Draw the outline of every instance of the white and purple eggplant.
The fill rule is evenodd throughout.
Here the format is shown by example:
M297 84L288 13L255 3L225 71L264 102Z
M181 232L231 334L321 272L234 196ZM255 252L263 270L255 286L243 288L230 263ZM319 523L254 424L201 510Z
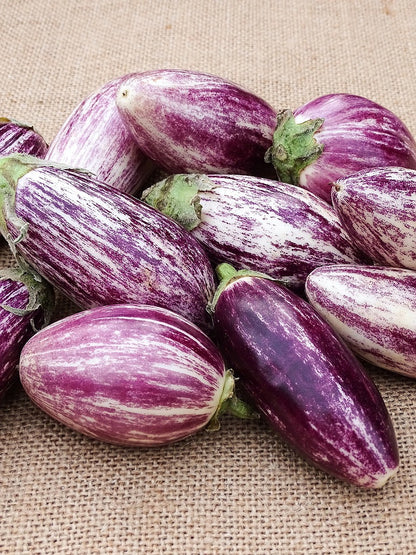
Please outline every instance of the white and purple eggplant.
M23 153L35 156L41 158L45 158L48 146L43 137L31 126L4 117L0 119L0 156L4 156L15 153Z
M397 167L385 168L381 167L362 171L335 182L332 191L332 202L343 227L353 243L366 254L375 263L380 265L397 266L416 270L416 170Z
M115 101L116 93L125 76L110 81L84 99L71 113L51 143L46 154L46 159L73 167L87 170L95 175L98 180L104 181L108 184L125 193L134 194L142 188L155 166L140 149L121 119Z
M77 431L105 442L129 446L156 446L170 443L189 436L208 426L218 429L218 416L224 411L244 417L251 417L254 411L235 397L233 374L226 370L221 354L213 342L196 326L171 311L151 306L122 304L95 308L69 316L41 330L25 346L21 355L19 369L21 383L31 400L52 417Z
M317 268L307 278L305 288L306 294L310 303L317 311L346 342L357 355L377 366L416 379L416 272L407 269L376 266L333 265Z
M192 233L201 243L214 265L226 261L232 264L238 269L246 268L263 272L281 280L294 289L302 288L307 275L317 266L327 264L363 262L366 258L352 246L332 208L324 201L308 191L265 178L236 175L175 174L147 189L142 193L142 199L168 216L172 217Z
M285 287L263 275L245 271L236 272L229 264L218 266L218 276L223 277L211 307L219 345L227 363L232 367L239 378L239 384L247 393L251 402L286 442L317 467L340 479L357 486L368 488L382 487L398 471L399 455L393 424L383 399L374 383L358 360L325 320L307 302Z
M294 110L284 110L279 113L277 126L274 134L273 143L266 155L266 159L272 163L280 180L300 186L313 192L327 201L331 203L331 185L333 181L361 170L374 167L399 166L409 168L416 168L416 143L408 128L394 113L373 101L361 96L342 93L336 93L319 97Z
M54 302L53 289L39 276L30 271L23 272L16 268L1 269L0 273L0 400L14 383L18 375L18 363L22 347L36 330L47 324L53 308Z
M0 159L0 229L18 258L22 258L47 280L82 309L100 305L132 302L168 307L203 326L210 320L205 309L215 290L215 279L213 269L201 245L180 225L134 197L123 193L85 173L51 165L39 159L16 155Z
M263 99L234 83L214 75L193 71L169 69L161 69L129 75L121 84L117 96L117 103L121 116L135 138L140 149L168 173L231 173L261 175L270 175L270 168L264 161L265 152L271 144L276 121L276 111Z

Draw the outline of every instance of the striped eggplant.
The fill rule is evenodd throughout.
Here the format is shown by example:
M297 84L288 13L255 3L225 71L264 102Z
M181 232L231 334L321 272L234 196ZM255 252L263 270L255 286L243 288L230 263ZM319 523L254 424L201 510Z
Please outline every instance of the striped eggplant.
M380 367L411 377L416 379L416 272L407 269L376 266L333 265L317 268L307 278L305 288L308 300L317 311L360 357Z
M0 226L12 249L40 274L81 308L128 302L164 306L203 326L210 320L205 308L215 289L213 269L200 244L180 225L134 197L123 193L85 173L51 165L35 158L16 155L0 159Z
M17 370L20 353L23 346L36 330L47 324L54 302L53 290L46 282L32 272L23 272L16 268L3 269L0 272L0 398L2 398L17 378Z
M323 200L311 193L294 186L263 178L233 175L176 174L146 189L142 196L143 200L185 226L202 244L214 264L226 261L240 269L245 268L263 272L283 281L289 286L296 289L302 287L307 276L313 268L323 264L362 262L364 258L349 242L333 210Z
M156 446L179 440L197 432L208 425L218 428L218 415L225 411L237 412L242 404L243 416L251 416L250 410L246 413L247 406L234 397L234 380L231 372L226 371L223 360L215 344L197 327L185 319L168 310L151 306L122 304L94 308L65 318L41 330L25 346L21 354L19 370L22 385L33 402L55 419L80 432L106 442L129 446Z
M416 142L405 125L394 113L369 99L355 95L339 93L319 97L299 107L294 112L287 110L280 111L272 145L266 155L266 159L273 164L280 180L298 185L313 192L327 201L331 202L331 182L363 169L374 167L399 166L416 169Z
M226 361L239 377L239 383L246 391L252 403L278 433L304 457L321 469L340 479L357 486L369 488L381 487L398 470L399 456L393 425L383 400L377 388L357 359L331 328L307 302L288 289L265 276L244 271L236 272L228 263L218 266L218 274L222 279L211 307L220 347Z
M362 171L335 182L332 192L332 202L343 226L354 244L364 252L376 263L381 265L398 266L416 270L416 220L414 215L416 211L416 170L393 167L391 168L376 168Z
M14 153L26 153L41 158L45 157L48 147L43 137L31 126L3 117L0 120L0 156L5 156Z
M97 179L105 182L123 192L133 194L140 190L154 168L154 164L142 153L121 119L115 101L116 92L125 75L107 83L84 99L71 113L51 143L46 154L46 159L65 164L71 167L85 169L94 174Z
M264 161L264 155L271 143L276 121L276 112L267 102L236 84L220 77L200 72L169 69L160 69L130 75L121 83L117 97L117 103L121 116L134 136L141 150L169 173L207 172L270 175L270 168Z

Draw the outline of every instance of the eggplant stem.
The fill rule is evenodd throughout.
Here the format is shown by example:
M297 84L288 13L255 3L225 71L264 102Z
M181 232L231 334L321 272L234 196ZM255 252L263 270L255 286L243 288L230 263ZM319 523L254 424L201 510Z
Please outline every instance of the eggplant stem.
M322 155L324 148L323 144L318 143L314 135L320 129L324 122L323 118L311 119L297 124L292 110L282 110L277 117L277 123L273 137L273 144L266 152L265 157L265 161L273 164L280 181L296 185L298 185L301 171Z

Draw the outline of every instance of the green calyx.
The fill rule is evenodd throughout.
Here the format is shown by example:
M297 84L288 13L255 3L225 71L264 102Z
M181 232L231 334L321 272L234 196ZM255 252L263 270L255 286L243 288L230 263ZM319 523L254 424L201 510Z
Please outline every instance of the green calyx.
M246 277L258 277L278 282L278 280L264 273L246 269L236 270L230 263L220 263L215 269L217 276L219 280L219 284L211 302L207 305L206 309L211 315L215 313L215 308L219 298L222 293L230 283L238 279Z
M273 144L266 152L265 157L265 161L273 164L280 181L297 185L299 184L299 178L302 171L322 154L324 146L318 142L314 136L316 132L320 129L324 121L322 118L313 119L300 123L296 123L292 110L283 110L277 114L277 123L273 138Z
M30 267L27 264L25 268L19 267L14 267L0 270L0 281L7 280L11 280L22 283L26 286L29 294L28 301L25 308L18 308L4 304L0 304L1 308L19 316L25 316L34 313L37 309L42 308L44 313L43 318L43 326L47 325L50 321L55 305L55 295L52 286L48 283ZM33 319L31 324L34 326Z
M210 190L215 187L209 177L203 174L175 174L153 185L144 191L141 198L142 200L164 214L172 218L189 231L198 226L201 221L201 216L202 208L199 195L199 191Z
M242 419L255 419L259 418L259 415L251 406L235 396L235 379L232 370L227 370L225 374L224 385L217 409L210 421L206 429L210 431L215 431L220 428L219 417L223 414L229 414Z

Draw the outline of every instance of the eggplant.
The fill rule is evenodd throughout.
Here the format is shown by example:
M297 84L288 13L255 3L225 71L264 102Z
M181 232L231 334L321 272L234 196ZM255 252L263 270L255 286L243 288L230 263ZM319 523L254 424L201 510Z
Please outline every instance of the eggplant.
M316 310L344 340L357 355L377 366L416 379L416 272L408 269L374 266L333 265L317 268L307 278L305 288L306 294L310 303Z
M343 227L355 245L365 253L375 263L379 265L397 266L416 270L416 221L414 216L416 209L416 170L406 169L399 167L377 168L362 171L335 182L332 191L332 202Z
M157 446L177 441L197 432L208 425L214 429L218 428L218 417L223 411L251 418L252 410L234 396L234 379L232 373L226 370L222 356L213 342L196 326L169 310L150 306L121 304L99 307L68 316L38 332L23 348L19 368L20 380L27 394L34 403L52 417L79 432L105 442L128 446Z
M44 158L47 152L48 146L43 137L31 126L4 117L0 119L0 156L5 156L14 153L24 153L35 156L40 158Z
M231 173L261 175L271 175L270 168L264 161L264 156L271 143L276 121L276 111L264 100L234 83L214 75L193 71L169 69L160 69L129 75L121 82L116 101L122 118L136 140L139 148L168 173Z
M280 183L269 179L250 176L230 175L175 174L144 190L142 200L179 222L202 244L214 265L226 261L240 269L244 268L260 271L285 282L287 286L296 289L302 288L307 275L316 267L323 264L342 263L361 263L368 259L352 246L335 213L323 200L309 192L294 186Z
M120 118L115 101L116 94L120 84L126 76L123 76L108 82L79 103L64 123L51 143L45 157L48 160L64 164L70 167L85 169L94 174L97 179L103 181L125 193L134 194L140 190L156 166L148 158L138 147L136 142Z
M277 282L261 274L244 271L237 272L229 264L220 264L217 271L222 280L210 308L213 314L214 327L225 362L232 367L252 404L280 436L307 460L328 473L353 485L366 488L379 488L398 471L399 455L393 424L383 399L374 383L358 360L325 320L303 299Z
M202 326L210 323L205 308L215 289L215 281L213 269L201 245L180 225L134 197L123 193L85 173L52 165L35 158L16 155L0 159L0 227L11 248L49 282L81 308L85 309L100 305L134 302L170 308Z
M273 139L273 144L266 153L266 160L272 163L280 180L306 188L330 203L332 182L361 170L376 167L398 166L416 169L416 142L406 126L394 113L369 99L356 95L341 93L323 95L299 107L295 111L283 110L278 114L278 121Z
M22 272L17 268L2 268L0 272L0 400L4 396L17 379L18 373L18 365L21 349L35 331L48 323L54 306L54 293L52 288L39 276L29 271Z

